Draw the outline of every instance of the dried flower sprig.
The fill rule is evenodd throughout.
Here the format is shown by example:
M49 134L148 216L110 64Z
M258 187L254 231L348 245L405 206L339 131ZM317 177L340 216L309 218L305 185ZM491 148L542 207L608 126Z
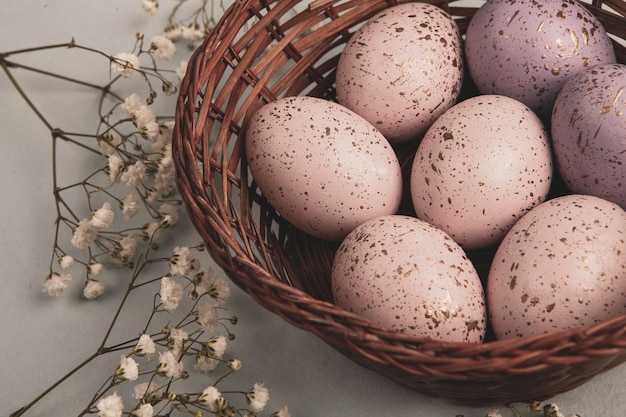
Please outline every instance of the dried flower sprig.
M242 368L242 360L226 356L227 343L236 337L231 328L237 324L237 316L224 316L231 288L210 269L201 265L202 244L169 246L174 242L162 239L161 234L179 223L181 202L174 185L174 169L171 152L171 137L173 126L173 96L186 71L186 61L182 59L175 68L163 68L176 54L176 47L166 32L147 41L143 33L136 33L133 47L127 52L109 54L74 41L0 53L0 66L11 83L50 132L52 145L52 182L56 210L55 231L49 272L42 289L52 296L60 296L70 287L73 273L78 269L84 278L82 293L84 298L91 300L101 297L107 288L103 275L129 274L120 303L96 351L25 406L12 413L11 417L24 416L29 409L77 372L102 355L116 353L118 359L109 374L79 416L96 414L101 417L172 415L254 415L263 411L269 399L269 392L263 384L257 383L242 391L219 391L222 381L230 374ZM28 71L83 87L98 94L98 122L95 131L78 133L52 126L14 75L15 71ZM104 85L83 80L68 73L56 73L22 64L19 56L50 50L64 51L69 49L81 51L101 59L93 62L108 65L111 77ZM138 335L121 342L112 340L113 330L132 292L152 290L154 302L147 307L148 319ZM98 161L91 172L72 172L81 179L62 183L60 171L72 159L88 156ZM202 39L214 19L213 2L203 1L192 15L193 22L202 21L204 32L182 37L193 40ZM219 373L210 385L188 391L177 384L189 378L190 372ZM158 6L156 1L142 1L147 12ZM169 18L170 25L185 0L180 0ZM289 410L285 407L272 415L289 417ZM166 116L157 115L157 104L168 112ZM69 143L74 149L74 153L63 152Z
M561 412L559 407L556 403L535 401L528 403L512 403L506 404L506 409L508 409L511 414L502 414L499 408L495 408L487 412L483 417L505 417L509 415L512 417L582 417L577 414L569 414L565 415ZM463 415L458 415L455 417L466 417Z

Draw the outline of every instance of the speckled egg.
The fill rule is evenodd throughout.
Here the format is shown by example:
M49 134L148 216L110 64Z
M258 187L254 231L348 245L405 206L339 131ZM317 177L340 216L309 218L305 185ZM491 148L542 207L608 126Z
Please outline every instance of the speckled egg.
M378 13L364 24L347 42L338 62L336 73L336 87L338 101L362 116L379 129L392 144L416 140L440 114L452 105L459 95L463 79L462 41L456 23L445 11L430 4L416 2L393 6Z
M490 0L481 6L470 22L466 35L465 54L470 75L481 93L506 95L520 100L540 115L549 117L556 96L566 81L578 72L596 64L617 62L609 37L598 19L576 0Z
M565 85L558 96L553 109L551 130L554 153L559 171L569 189L573 192L598 196L619 204L622 208L626 209L626 64L605 64L593 67L571 78Z
M341 240L356 226L372 218L397 212L402 194L402 178L400 164L392 148L383 135L364 119L350 110L334 102L312 97L299 96L283 98L265 105L255 112L246 131L245 149L250 171L260 190L271 205L288 221L301 230L315 237L330 240Z
M626 312L626 213L618 205L597 197L574 194L556 198L543 203L529 212L508 233L496 252L488 277L487 286L487 297L491 324L497 338L522 337L597 323Z
M411 199L418 217L433 224L446 232L465 249L483 249L497 244L516 221L530 209L545 200L550 187L552 175L552 159L548 135L539 118L525 105L514 99L497 95L482 95L465 100L446 111L430 128L419 145L413 163L410 176L410 187Z
M414 336L457 342L477 343L483 340L486 327L486 309L483 287L474 267L463 251L447 234L431 225L414 217L399 215L390 215L373 219L359 226L344 239L337 252L333 264L331 277L332 289L335 304L384 327Z

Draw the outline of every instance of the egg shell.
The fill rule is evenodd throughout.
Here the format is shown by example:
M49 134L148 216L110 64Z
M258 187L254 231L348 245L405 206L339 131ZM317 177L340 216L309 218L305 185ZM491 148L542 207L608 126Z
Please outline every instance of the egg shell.
M408 3L393 6L380 12L369 20L350 38L340 56L336 72L336 88L338 101L362 116L379 129L392 144L416 140L440 114L453 104L460 93L463 77L462 41L457 25L448 13L433 5L422 3Z
M301 230L315 237L330 240L341 240L355 227L365 221L382 215L395 213L399 206L402 193L402 176L399 162L394 151L381 133L364 119L348 109L334 102L312 97L300 96L282 98L261 107L252 117L246 132L245 149L250 171L260 190L271 205L287 220Z
M343 240L334 259L331 276L332 290L335 304L385 327L414 336L456 342L478 343L484 339L486 324L486 310L484 292L476 270L463 251L453 240L442 231L429 224L414 217L399 215L390 215L373 219L359 226Z
M572 194L547 201L530 211L509 232L497 250L487 279L487 297L490 321L497 338L523 337L597 323L626 312L626 212L614 203L594 196Z
M626 64L605 64L593 67L572 77L561 90L553 108L551 130L554 153L559 171L569 189L575 193L595 195L611 201L626 209Z
M581 70L597 64L617 62L610 39L600 21L576 0L489 0L481 6L471 20L466 33L465 54L470 75L480 92L484 94L502 94L520 100L540 115L549 117L556 96L566 81Z
M411 199L418 217L433 224L446 232L466 250L482 249L496 245L516 221L533 207L544 201L549 191L552 177L552 158L548 135L541 121L527 106L516 100L504 96L492 95L482 95L465 100L446 111L430 128L420 143L411 167L410 182Z

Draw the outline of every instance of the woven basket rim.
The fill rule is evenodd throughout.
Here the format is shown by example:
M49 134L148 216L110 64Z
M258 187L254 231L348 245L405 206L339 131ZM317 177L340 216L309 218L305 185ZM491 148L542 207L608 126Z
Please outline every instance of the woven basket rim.
M213 259L233 281L261 305L296 326L312 332L348 355L355 351L353 359L367 366L396 367L402 372L428 379L462 381L548 372L551 367L565 367L595 359L609 358L605 370L626 360L626 313L601 323L522 338L513 338L475 343L446 342L407 335L384 328L278 279L253 260L271 258L274 247L269 245L257 253L250 247L264 233L248 214L238 212L228 193L248 183L245 164L226 152L231 137L242 137L246 119L261 99L271 100L273 94L262 83L264 75L255 74L248 66L258 61L258 56L249 57L237 50L240 45L251 45L262 49L265 41L255 30L266 30L251 26L244 34L240 29L254 17L264 25L285 15L298 1L239 0L227 9L218 24L189 60L188 71L182 83L178 100L173 138L173 154L178 173L177 184L192 222L199 231ZM608 0L585 5L607 25L607 31L622 39L626 39L626 1ZM315 0L303 9L310 15L323 12L325 17L348 10L354 1ZM455 7L455 1L428 1L452 12L462 31L476 7ZM203 122L207 117L222 123L217 131L210 131L215 143L210 147L202 145L208 130ZM364 15L380 6L383 0L366 0L358 3ZM281 29L277 27L278 42L291 48L298 35L279 33ZM290 28L310 24L300 13L288 21ZM232 73L222 87L216 74L232 65ZM616 54L620 63L626 62L626 49L616 43ZM279 54L279 50L264 57L270 71ZM228 102L245 94L248 98L239 109ZM331 18L332 30L345 31L344 22ZM239 205L253 204L248 193L242 193ZM359 343L380 347L380 351L366 351ZM243 239L232 229L251 231ZM209 103L204 94L209 88L215 95ZM230 80L244 80L249 84L246 89ZM315 48L315 37L308 40L307 48ZM460 398L477 404L481 402L476 398ZM237 141L233 153L242 145ZM433 388L432 393L446 395ZM242 122L231 122L237 116ZM607 12L606 6L618 13ZM199 168L199 159L206 162ZM343 340L343 345L333 339Z

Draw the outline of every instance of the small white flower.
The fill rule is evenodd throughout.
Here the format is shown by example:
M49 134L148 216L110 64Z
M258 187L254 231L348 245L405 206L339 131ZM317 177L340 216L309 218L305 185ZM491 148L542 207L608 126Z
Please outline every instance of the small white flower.
M126 78L127 78L135 74L136 70L139 69L140 65L139 59L137 55L132 53L123 52L117 54L112 58L111 63L111 68L113 72L121 75Z
M160 352L159 357L157 372L159 375L174 378L180 377L182 373L184 367L183 363L177 360L172 352L168 350L164 353Z
M188 66L188 61L184 60L182 61L181 61L179 65L176 69L175 71L179 80L182 80L186 74Z
M232 369L234 370L238 370L241 369L242 365L242 362L238 359L231 359L227 361L227 365Z
M485 417L502 417L501 413L500 413L499 409L492 409L487 413Z
M182 37L183 30L181 25L175 22L170 22L165 28L163 33L163 37L164 36L169 39L174 41Z
M197 295L208 294L219 305L224 305L230 296L230 287L224 280L220 279L212 268L205 268L195 276L195 278Z
M189 339L188 333L181 329L173 328L170 331L169 339L170 337L170 343L168 346L176 358L177 357L181 357L184 347L184 342Z
M153 143L157 141L160 133L160 127L156 121L150 121L144 126L140 130L140 134L151 142Z
M68 255L64 255L58 259L61 268L64 270L68 269L72 267L74 263L74 259L72 256Z
M185 39L193 41L203 38L205 35L205 30L201 25L196 22L193 22L188 25L180 27L182 31L181 36Z
M89 219L82 219L79 223L78 227L74 231L73 236L71 240L71 244L75 247L79 249L85 249L94 242L97 237L98 232L96 228L91 225Z
M123 170L124 162L120 156L116 153L113 153L108 156L107 161L108 168L109 172L109 180L111 184L115 184L118 181L120 173Z
M105 285L101 282L97 280L88 279L83 289L83 296L87 299L92 300L100 297L104 293L105 289Z
M142 161L137 161L132 165L128 166L125 172L122 174L121 179L130 187L135 187L140 185L146 180L147 176L146 171L146 167Z
M140 208L139 206L140 200L136 193L130 192L122 201L122 212L125 220L129 220L137 214Z
M111 208L111 204L108 202L104 202L101 208L97 209L92 215L90 222L91 226L99 230L105 229L109 227L112 223L114 219L114 213Z
M147 334L142 334L139 338L133 350L133 353L139 356L150 356L156 352L156 346L151 336Z
M122 399L116 392L110 395L99 400L97 404L98 415L101 417L121 417L123 412L123 404Z
M101 154L106 157L117 151L116 150L117 146L121 144L121 138L119 134L113 130L110 130L102 135L98 143Z
M129 96L125 98L123 103L120 106L120 108L125 115L129 117L133 117L138 110L144 106L144 105L140 97L135 93L134 93Z
M213 332L219 319L217 309L212 305L207 302L201 302L198 306L197 320L203 329L209 332Z
M227 344L226 338L222 335L218 335L213 337L206 342L207 347L211 355L217 358L222 358L226 350Z
M159 212L162 216L161 223L165 226L171 226L175 224L179 221L180 217L178 210L178 206L167 203L163 203L159 208Z
M147 125L151 123L156 122L156 116L153 112L149 107L145 105L140 105L135 111L132 115L134 124L140 129L146 128Z
M139 375L139 370L137 362L132 358L122 355L117 369L116 370L115 375L120 378L128 380L133 381L137 379Z
M149 15L154 15L156 12L158 8L158 1L156 0L143 0L142 3L143 10Z
M47 292L51 296L57 296L61 293L68 288L68 284L72 277L70 274L60 273L62 274L52 273L45 281L43 285L44 287L42 291Z
M141 405L130 413L131 417L153 417L154 415L154 411L153 407L150 403L146 403Z
M205 355L198 355L196 362L194 365L194 369L204 373L207 373L215 369L219 364L219 360Z
M269 393L268 389L263 386L263 384L255 383L253 389L253 390L246 392L246 398L247 402L254 412L261 412L264 408L266 404L269 399Z
M221 398L221 394L219 390L214 386L209 386L203 390L201 394L199 395L198 400L201 404L207 406L210 411L217 411L216 402Z
M138 384L134 387L132 397L136 400L141 400L148 401L161 399L163 396L163 392L159 385L153 382L145 382Z
M170 257L169 263L170 269L170 273L175 276L183 276L187 274L191 267L194 259L189 248L176 246L173 250L174 255Z
M104 267L103 264L99 263L96 263L88 265L87 269L90 276L95 277L99 275L102 271Z
M135 254L137 246L137 241L135 235L128 235L120 239L119 242L121 249L120 255L123 259L127 260L132 258Z
M168 61L171 60L176 50L175 46L172 41L168 38L161 35L156 35L151 40L151 48L155 50L157 57Z
M172 157L168 156L164 156L164 157L160 159L158 165L158 169L155 176L155 187L159 196L162 197L167 197L173 191L175 184L175 168ZM163 149L167 149L170 145L165 145L167 146Z
M167 277L163 277L161 281L161 286L159 295L164 306L165 310L173 310L177 308L179 303L182 298L183 294L183 289L182 285L178 283Z
M291 414L290 414L287 406L284 406L275 413L271 415L273 416L270 417L291 417Z

